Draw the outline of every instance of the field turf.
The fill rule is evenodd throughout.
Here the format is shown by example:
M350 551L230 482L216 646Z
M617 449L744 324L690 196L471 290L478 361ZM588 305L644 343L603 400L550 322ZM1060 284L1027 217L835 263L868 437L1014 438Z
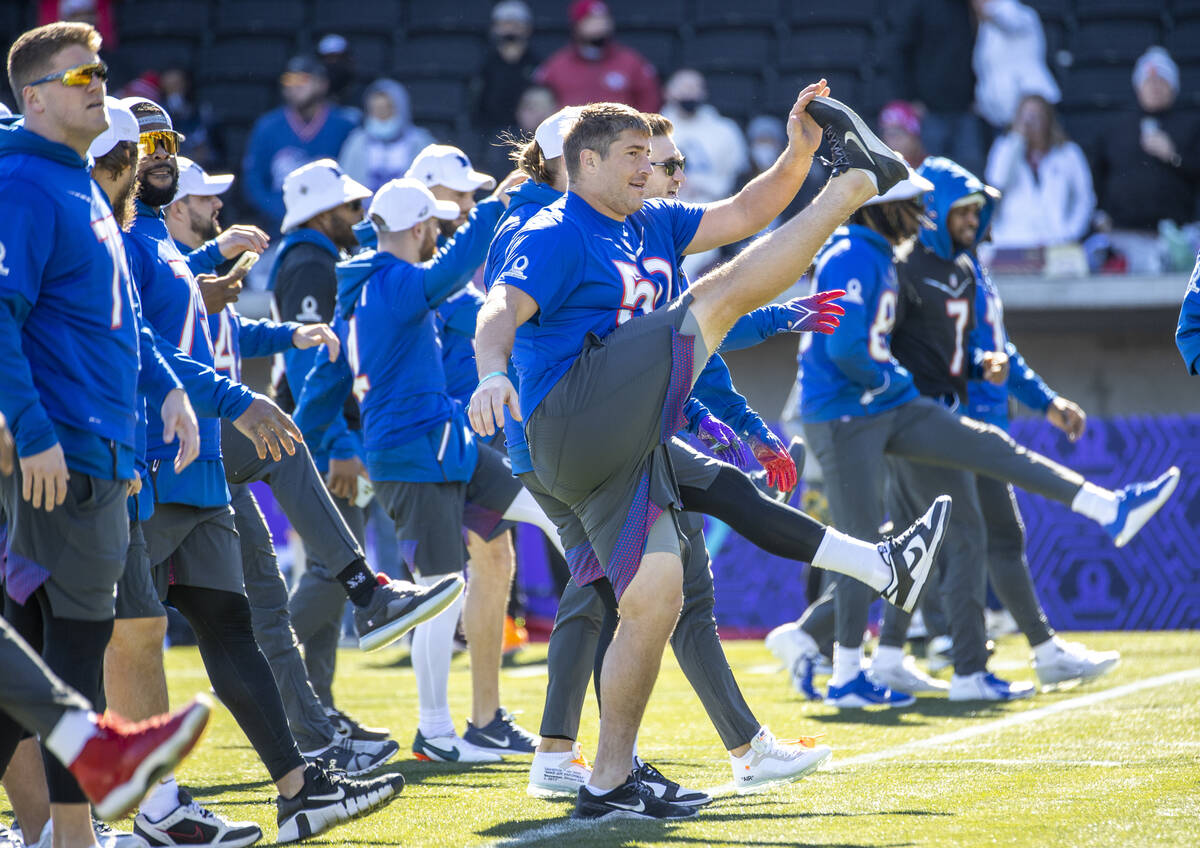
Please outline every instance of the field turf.
M1121 650L1123 662L1098 682L1004 706L968 706L927 699L906 710L856 715L801 701L760 641L726 642L729 659L756 715L780 737L822 734L835 756L828 768L799 782L750 796L729 795L730 768L716 735L669 652L642 729L640 748L645 758L685 785L717 790L722 796L692 821L672 826L626 821L580 826L567 822L570 803L535 800L525 794L528 758L475 768L415 762L409 751L416 713L415 679L394 650L371 655L342 651L335 691L340 706L363 721L392 728L403 753L393 764L409 781L401 797L381 813L343 826L306 845L533 845L582 847L595 845L888 846L1200 846L1200 633L1187 633L1095 633L1076 636L1092 648ZM223 816L257 821L269 845L275 833L273 787L228 713L218 706L209 732L179 777L198 799ZM502 679L505 703L525 726L536 731L545 685L544 645L525 649ZM173 704L209 686L195 649L181 648L167 652ZM1013 679L1033 679L1022 639L1002 639L991 669ZM450 700L461 730L468 710L469 681L465 658L457 658L452 671ZM589 694L582 733L585 752L595 752L596 709ZM8 815L7 799L0 792L0 812Z

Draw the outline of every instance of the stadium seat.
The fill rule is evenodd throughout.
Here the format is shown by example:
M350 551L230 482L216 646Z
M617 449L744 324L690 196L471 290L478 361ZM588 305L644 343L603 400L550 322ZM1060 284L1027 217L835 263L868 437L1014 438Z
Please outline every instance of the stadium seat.
M1176 23L1187 20L1191 20L1200 18L1200 0L1171 0L1170 10L1170 14L1172 18Z
M214 33L219 36L235 36L248 34L295 35L303 28L305 21L304 8L290 0L237 0L233 2L225 1L215 7Z
M223 149L225 166L240 173L242 160L252 127L252 123L236 124L219 125L217 133L221 148ZM233 191L238 191L236 183Z
M1079 63L1111 63L1132 64L1147 47L1162 42L1161 25L1157 21L1100 19L1080 22L1070 41L1070 48Z
M568 24L568 20L566 4L559 0L525 0L533 12L535 33L548 29L566 31Z
M186 0L164 0L160 2L145 2L141 0L127 0L117 5L117 29L120 34L122 49L126 39L145 38L168 36L177 38L188 37L198 41L201 35L209 29L209 17L210 7L208 3L197 3Z
M355 66L361 73L373 78L380 75L390 75L394 73L395 43L391 33L380 33L375 35L357 34L346 35L349 50L353 58Z
M191 67L197 51L196 43L188 39L156 37L144 40L123 39L121 43L120 56L122 62L135 76L146 70L161 70L168 67Z
M479 34L440 32L411 37L396 46L393 64L398 78L421 77L469 77L477 70L484 56L484 42Z
M683 0L658 0L654 3L643 0L605 0L614 20L618 38L623 39L634 30L652 29L675 30L690 17Z
M626 45L638 51L658 69L660 73L676 67L679 55L679 39L675 32L648 30L618 33L618 39Z
M692 15L689 22L697 28L709 28L717 26L745 27L752 26L761 26L772 28L779 24L781 17L781 0L740 0L733 2L726 0L695 0Z
M1180 66L1181 85L1178 100L1181 106L1188 107L1195 109L1200 108L1200 62Z
M765 84L760 74L723 71L706 74L706 78L709 100L721 113L744 123L747 118L764 110L766 106Z
M877 28L882 25L883 9L879 0L840 0L832 3L783 3L793 27L841 25L854 25L866 28Z
M760 70L774 60L775 39L771 33L761 29L739 29L722 28L698 32L691 38L684 41L682 62L685 66L697 68L702 71L721 71L730 70L753 71Z
M278 86L266 83L227 82L208 84L196 91L196 102L207 104L211 109L214 120L220 124L249 124L266 112L279 105L280 99Z
M1179 63L1200 61L1200 17L1197 18L1176 23L1168 32L1165 45L1172 56Z
M494 4L493 0L456 0L447 4L432 3L414 3L409 5L405 22L406 30L411 33L428 32L457 32L482 33L486 31L490 23L491 10Z
M460 119L465 118L467 99L465 86L460 80L443 79L417 79L405 81L412 103L414 119L417 123L432 122L454 123Z
M849 104L857 105L863 102L861 97L862 87L860 79L855 75L839 71L834 72L812 67L785 71L772 80L768 80L765 112L784 118L794 104L798 93L807 85L823 77L827 80L832 96Z
M1112 0L1078 0L1074 7L1074 15L1078 21L1103 20L1144 20L1160 23L1167 10L1167 0Z
M1043 22L1052 21L1062 23L1072 16L1072 0L1025 0L1026 4L1037 11Z
M201 56L204 79L219 80L244 79L248 80L273 81L278 78L295 49L292 39L278 36L261 36L256 38L224 39L204 49Z
M344 0L315 0L312 23L314 30L324 33L333 32L347 36L352 33L375 35L392 35L401 29L403 3L399 0L370 0L370 2L349 4Z
M792 33L781 41L779 65L785 68L800 66L836 69L856 69L866 65L873 66L875 62L871 31L862 28L841 26L835 27L802 26L793 28Z
M1129 67L1121 65L1101 65L1097 66L1075 66L1064 72L1061 82L1063 96L1062 107L1066 109L1106 109L1132 106L1134 95L1132 87Z
M1060 116L1069 137L1086 150L1093 144L1112 122L1113 116L1113 111L1105 109L1081 109L1077 110L1063 110Z

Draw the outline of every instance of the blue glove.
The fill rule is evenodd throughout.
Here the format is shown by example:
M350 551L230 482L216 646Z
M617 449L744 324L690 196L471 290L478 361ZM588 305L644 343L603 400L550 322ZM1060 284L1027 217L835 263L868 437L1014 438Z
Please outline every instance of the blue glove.
M698 438L714 455L743 469L751 462L753 458L743 442L738 437L734 431L723 422L707 412L700 420L697 433Z

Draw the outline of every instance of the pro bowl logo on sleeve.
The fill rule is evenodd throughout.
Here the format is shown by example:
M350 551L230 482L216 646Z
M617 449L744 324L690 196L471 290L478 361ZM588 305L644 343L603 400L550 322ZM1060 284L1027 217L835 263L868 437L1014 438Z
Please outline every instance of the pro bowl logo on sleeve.
M0 276L8 276L11 270L6 266L4 261L5 259L7 250L4 244L0 241Z
M529 263L528 257L524 255L520 255L514 259L510 266L500 274L500 278L510 277L523 280L527 279L525 272Z
M845 285L846 294L841 299L848 303L852 303L860 305L864 305L862 284L860 280L855 278L849 280Z

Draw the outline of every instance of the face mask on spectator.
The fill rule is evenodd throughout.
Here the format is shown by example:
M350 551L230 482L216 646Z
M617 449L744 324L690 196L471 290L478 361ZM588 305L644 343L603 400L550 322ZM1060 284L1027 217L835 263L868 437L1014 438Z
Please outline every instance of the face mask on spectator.
M597 60L601 58L605 49L610 41L610 36L603 36L584 40L579 42L579 49L581 54L585 59L592 60Z
M366 133L374 139L382 141L390 140L399 135L403 127L403 123L399 115L386 119L380 119L372 117L367 117L362 124Z
M687 98L677 101L680 107L686 114L691 115L695 114L701 106L703 106L705 101L695 98Z

